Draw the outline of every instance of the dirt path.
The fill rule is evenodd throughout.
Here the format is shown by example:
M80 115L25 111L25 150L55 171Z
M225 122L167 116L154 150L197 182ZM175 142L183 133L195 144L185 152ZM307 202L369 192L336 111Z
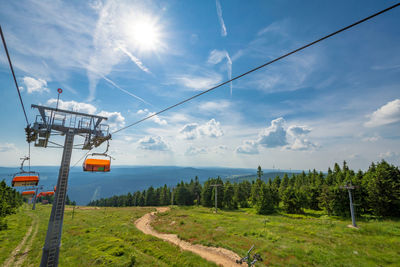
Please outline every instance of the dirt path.
M179 239L177 235L173 234L165 234L156 232L151 226L151 222L155 219L155 212L151 212L146 214L140 218L135 222L136 227L141 231L146 234L152 235L158 238L162 239L178 246L182 249L190 251L196 254L209 261L215 262L217 264L225 267L236 266L242 266L235 263L236 259L240 259L239 255L229 250L223 248L209 247L197 244L192 244L186 241ZM157 212L164 212L169 210L169 207L157 207Z
M39 226L38 219L39 218L35 217L33 218L32 219L32 223L23 239L18 245L12 252L8 259L5 261L3 267L20 266L22 266L23 261L24 261L29 251L32 244L33 240L36 235L38 231ZM25 249L21 254L20 250L24 247L26 242L27 242L28 238L30 238L29 242ZM31 236L32 231L35 226L35 228L34 232Z

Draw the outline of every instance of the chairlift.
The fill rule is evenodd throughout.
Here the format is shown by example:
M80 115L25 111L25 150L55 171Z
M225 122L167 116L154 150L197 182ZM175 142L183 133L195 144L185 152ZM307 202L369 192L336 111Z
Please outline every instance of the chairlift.
M96 153L88 154L85 158L84 162L83 163L83 171L88 172L109 172L110 170L111 161L112 157L107 154L109 146L109 142L107 139L107 147L105 152L103 153Z
M24 191L20 194L24 197L25 195L26 197L30 197L35 195L35 191L34 190L30 190L28 191Z
M37 186L39 182L39 173L32 171L26 171L23 169L23 165L26 160L29 160L29 157L20 158L22 159L22 161L20 169L21 171L13 175L12 183L12 187L23 186Z
M37 196L37 198L39 198L47 196L52 196L54 195L54 191L46 191L44 192L40 192Z

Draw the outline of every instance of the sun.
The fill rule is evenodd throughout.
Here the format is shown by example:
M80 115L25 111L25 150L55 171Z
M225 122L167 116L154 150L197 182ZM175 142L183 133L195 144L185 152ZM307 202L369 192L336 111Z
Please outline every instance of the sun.
M133 45L139 50L143 52L146 51L155 51L160 49L162 45L161 38L161 28L158 24L157 19L147 16L140 16L142 17L136 18L129 23L128 28L129 41Z

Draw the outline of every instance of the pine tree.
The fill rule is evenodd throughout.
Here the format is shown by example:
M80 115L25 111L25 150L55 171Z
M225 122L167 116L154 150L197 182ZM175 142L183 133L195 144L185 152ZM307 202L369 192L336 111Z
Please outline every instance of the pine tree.
M268 214L272 214L275 210L274 201L273 201L271 184L268 184L262 183L260 193L256 206L256 210L258 214L266 215Z

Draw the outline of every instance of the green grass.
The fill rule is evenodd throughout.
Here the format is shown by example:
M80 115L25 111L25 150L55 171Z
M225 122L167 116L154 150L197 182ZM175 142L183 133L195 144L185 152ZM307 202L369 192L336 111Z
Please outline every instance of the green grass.
M255 244L255 252L260 253L263 259L263 263L271 266L398 266L400 259L400 222L392 220L378 221L374 220L357 222L361 229L352 229L347 227L350 221L326 216L321 212L309 211L304 215L297 215L279 214L268 216L256 215L253 209L247 209L236 211L221 211L217 214L213 213L211 209L199 207L174 207L171 211L158 215L158 219L153 225L155 229L161 232L178 234L180 238L196 243L212 246L218 246L233 250L240 255L244 255L251 245Z
M358 222L360 229L351 229L347 227L350 221L326 216L321 212L308 211L305 215L278 214L269 216L256 215L253 209L246 209L235 211L224 211L214 214L211 209L200 207L173 207L171 211L159 214L154 226L160 232L177 234L180 238L205 245L223 247L234 251L240 255L244 255L251 245L255 244L255 252L260 253L264 259L263 264L271 266L397 266L400 261L400 222L395 220L372 220ZM133 222L146 213L155 210L151 208L137 208L133 207L123 208L76 209L73 220L71 206L65 211L62 241L59 266L128 266L133 262L138 266L217 266L192 253L182 251L177 247L154 237L145 235L136 229ZM39 230L33 242L23 266L38 266L40 262L51 206L38 205L36 211L31 211L29 206L25 205L18 213L7 217L8 229L0 232L0 266L7 259L11 252L21 241L32 222L32 218L39 218Z
M177 247L161 240L141 233L134 225L134 221L146 213L155 210L151 208L103 208L86 210L76 209L72 220L72 211L69 206L65 212L64 219L62 242L60 253L59 266L129 266L133 261L135 266L217 266L192 253L182 251ZM40 221L39 230L23 266L38 266L40 262L51 206L36 205L38 209L34 212L24 208L18 214L8 217L9 229L0 232L1 243L0 252L0 266L22 239L30 225L32 215L38 216Z
M32 219L29 215L29 209L31 208L26 205L21 208L18 214L14 214L6 217L8 228L5 230L0 231L0 263L2 263L8 258L10 254L13 250L22 240L25 235L27 230L32 223ZM22 213L25 216L21 216Z

